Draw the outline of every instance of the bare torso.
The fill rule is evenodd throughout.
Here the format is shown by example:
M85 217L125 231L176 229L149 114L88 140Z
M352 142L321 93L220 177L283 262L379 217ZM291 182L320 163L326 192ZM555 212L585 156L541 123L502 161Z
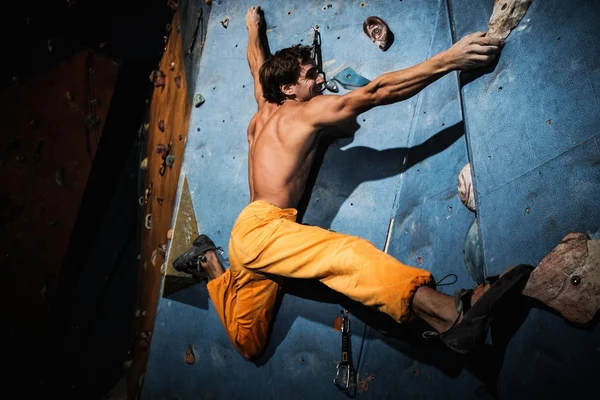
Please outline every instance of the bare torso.
M249 146L248 165L250 197L251 201L261 200L282 208L295 208L303 194L307 178L315 155L318 139L313 127L295 119L300 103L292 101L288 101L280 106L270 103L265 103L253 117L248 128L248 140Z

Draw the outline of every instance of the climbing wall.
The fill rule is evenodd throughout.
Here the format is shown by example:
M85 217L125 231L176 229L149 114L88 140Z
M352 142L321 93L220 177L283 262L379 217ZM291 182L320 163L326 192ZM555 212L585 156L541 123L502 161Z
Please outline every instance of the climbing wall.
M559 209L555 221L570 221L551 235L522 244L516 238L534 240L532 231L544 232L544 224L530 222L528 235L523 236L524 216L509 216L511 202L525 201L533 184L539 187L533 199L552 199L556 190L536 178L514 187L504 198L486 197L540 165L564 153L550 135L543 138L543 149L514 127L533 123L523 103L540 113L538 93L556 113L544 119L541 128L555 129L562 114L565 124L593 124L598 104L588 100L589 120L572 110L561 110L560 101L585 88L596 90L591 83L568 81L569 92L536 78L531 64L551 63L539 47L540 37L523 38L528 32L525 21L510 38L497 69L460 89L457 73L449 74L406 102L373 109L340 129L345 137L325 142L318 154L307 197L301 207L302 222L366 238L405 263L431 270L437 280L448 274L456 274L456 283L440 288L446 292L475 285L467 273L463 257L463 239L476 216L459 201L456 186L458 172L469 160L473 163L487 275L516 262L536 263L562 236L565 229L590 230L594 220L581 220ZM144 399L182 398L347 398L332 382L340 359L341 333L332 328L342 306L351 312L352 355L359 377L355 395L366 398L492 398L499 394L514 399L526 383L527 375L515 367L527 364L541 372L545 357L532 361L524 346L533 346L545 324L538 318L553 318L549 327L562 323L563 340L572 335L591 338L592 333L575 331L547 313L523 326L507 350L504 364L488 359L461 359L435 342L425 342L419 336L424 326L400 327L389 319L315 283L289 280L276 318L270 342L262 358L251 362L240 356L228 340L202 282L159 300L142 395ZM214 1L207 21L204 46L193 88L207 100L192 110L180 181L188 180L199 231L206 233L227 252L229 234L238 214L248 202L246 126L256 109L246 57L247 31L243 20L251 1ZM468 32L485 29L493 6L479 2L413 1L336 1L278 2L270 0L261 3L267 22L267 34L272 51L298 43L311 44L312 26L320 25L324 68L329 78L348 66L370 80L385 72L409 67L450 46L452 41ZM370 14L384 17L396 37L389 51L381 52L362 32L362 23ZM549 176L564 175L565 165L598 185L597 144L592 136L586 153L588 163L565 160ZM521 74L508 75L502 63L512 63L531 78L524 80L536 86L527 96L515 81ZM571 195L591 214L592 182ZM555 350L566 342L549 335L543 347ZM181 20L194 22L182 27L183 37L195 31L195 17ZM568 26L575 21L556 4L554 8ZM503 163L490 163L483 146L488 146ZM195 363L185 363L186 348L193 347ZM577 73L595 71L581 58ZM551 131L555 138L584 133ZM501 92L490 82L505 78ZM586 19L596 10L595 3L587 6ZM525 168L525 153L537 161ZM534 4L531 14L549 11ZM498 227L511 226L511 232L498 231ZM530 212L527 217L535 216L535 208L529 203ZM551 67L562 72L565 63ZM555 32L539 21L545 32ZM599 355L588 351L587 360ZM576 343L578 354L585 349ZM521 252L512 253L509 244Z

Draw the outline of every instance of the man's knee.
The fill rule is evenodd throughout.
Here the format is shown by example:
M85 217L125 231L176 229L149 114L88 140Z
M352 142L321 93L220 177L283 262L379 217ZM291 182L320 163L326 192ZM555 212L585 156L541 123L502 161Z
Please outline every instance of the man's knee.
M262 355L266 347L266 340L258 340L254 338L246 336L243 340L236 340L236 346L239 352L246 358L250 360L254 359Z

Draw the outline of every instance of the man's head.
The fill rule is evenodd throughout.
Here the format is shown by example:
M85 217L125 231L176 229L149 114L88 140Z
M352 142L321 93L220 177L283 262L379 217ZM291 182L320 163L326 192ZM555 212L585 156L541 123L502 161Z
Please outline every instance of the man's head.
M294 99L300 101L308 101L313 97L322 93L323 78L319 74L318 68L310 56L311 48L307 46L297 45L277 51L271 58L264 62L260 69L259 75L264 97L268 102L280 104L287 99Z

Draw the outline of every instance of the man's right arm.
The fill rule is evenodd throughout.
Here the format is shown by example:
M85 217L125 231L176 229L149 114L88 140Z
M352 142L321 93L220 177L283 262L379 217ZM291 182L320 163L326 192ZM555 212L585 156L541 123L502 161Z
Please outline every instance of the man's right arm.
M398 102L410 98L432 83L451 71L456 70L464 71L480 67L489 64L500 50L502 43L498 40L486 38L484 32L478 32L465 37L447 50L436 55L421 63L409 68L384 74L373 80L367 85L342 96L332 95L319 96L306 103L303 114L305 121L310 121L316 128L342 122L354 117L374 107Z

